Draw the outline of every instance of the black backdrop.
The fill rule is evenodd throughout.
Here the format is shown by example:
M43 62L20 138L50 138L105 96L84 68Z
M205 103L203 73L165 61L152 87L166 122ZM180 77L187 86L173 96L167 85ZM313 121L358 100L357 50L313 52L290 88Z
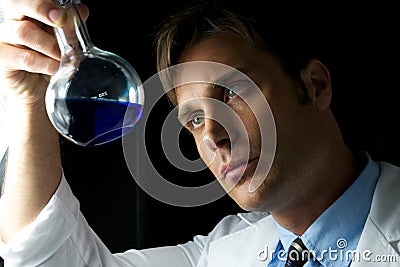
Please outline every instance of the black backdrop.
M326 12L335 12L338 25L344 30L332 35L330 60L329 64L334 82L334 97L332 106L343 132L345 140L351 148L367 150L376 160L384 160L399 164L400 158L397 153L399 146L397 125L399 109L396 99L398 87L398 54L395 43L396 25L400 25L391 11L394 7L386 6L367 6L364 2L362 6L350 8L344 5L333 9L327 4ZM220 219L227 214L241 211L227 196L204 206L187 208L172 206L161 202L148 195L140 189L132 178L126 166L120 141L93 148L80 147L62 139L63 166L67 179L80 202L82 211L89 223L112 252L120 252L128 249L177 244L191 240L195 234L207 234ZM154 29L165 15L187 2L175 0L163 2L151 1L139 1L135 3L123 1L103 1L85 0L91 11L87 24L92 41L99 48L113 52L127 59L135 68L144 81L156 73L154 50L152 45ZM147 139L150 156L164 173L173 178L182 181L186 179L212 179L207 171L196 174L184 175L169 165L162 152L160 138L161 125L170 108L168 101L164 99L157 104L155 115L150 117L148 124L150 128L142 138ZM190 147L185 153L193 157L197 155L189 137L182 134L181 141Z

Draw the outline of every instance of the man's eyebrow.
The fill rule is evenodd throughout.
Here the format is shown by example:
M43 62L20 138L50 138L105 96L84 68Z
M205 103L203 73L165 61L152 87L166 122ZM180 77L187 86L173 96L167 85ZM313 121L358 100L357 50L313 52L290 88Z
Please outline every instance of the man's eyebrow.
M244 67L236 67L224 74L220 77L216 79L213 83L213 87L218 86L223 86L227 84L233 78L237 76L244 77L242 78L246 77L247 78L246 72L248 71L248 68Z
M187 116L190 114L192 109L189 106L189 104L182 104L180 105L179 105L177 118L179 122L183 125L185 125L187 121L186 121Z

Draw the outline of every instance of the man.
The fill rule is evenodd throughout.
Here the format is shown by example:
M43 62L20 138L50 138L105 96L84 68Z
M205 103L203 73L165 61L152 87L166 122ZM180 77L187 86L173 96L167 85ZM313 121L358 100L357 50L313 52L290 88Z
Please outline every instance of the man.
M275 25L252 20L217 5L201 4L176 15L164 23L157 38L157 59L160 72L169 67L178 66L173 72L161 77L172 103L178 106L179 120L192 134L202 158L222 186L238 205L250 212L226 217L206 236L196 236L193 241L179 245L112 254L90 228L79 210L79 205L62 173L57 134L47 118L44 102L44 94L49 78L58 67L59 53L56 43L47 26L60 26L64 21L63 12L51 1L23 1L3 0L5 19L0 25L1 37L1 87L13 94L15 122L12 126L15 133L9 147L6 181L1 201L1 235L0 254L10 266L286 266L301 266L293 261L299 258L304 266L377 266L376 261L386 259L385 266L398 266L400 241L399 228L400 208L398 200L400 169L388 163L376 162L365 152L352 153L345 144L330 108L332 89L329 70L319 59L296 47L294 51L289 40L296 40L296 30L289 33L272 29ZM270 135L262 134L269 129L276 130L276 149L271 150ZM81 12L86 18L88 9L81 4ZM297 248L300 252L292 251L291 247ZM270 18L278 18L269 12Z

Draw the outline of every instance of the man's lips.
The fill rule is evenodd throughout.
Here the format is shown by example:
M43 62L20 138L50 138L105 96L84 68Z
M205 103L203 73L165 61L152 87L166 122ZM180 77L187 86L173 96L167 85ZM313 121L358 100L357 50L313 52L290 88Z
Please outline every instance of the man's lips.
M220 179L224 180L227 179L231 179L241 177L248 167L254 163L255 163L257 158L254 158L247 161L231 161L230 163L226 164L221 167L221 174Z

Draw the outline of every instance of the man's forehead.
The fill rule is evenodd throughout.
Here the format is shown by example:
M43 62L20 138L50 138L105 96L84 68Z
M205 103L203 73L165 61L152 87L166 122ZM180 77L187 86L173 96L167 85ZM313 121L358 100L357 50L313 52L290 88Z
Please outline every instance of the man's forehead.
M214 84L219 86L223 86L234 78L245 77L242 67L234 67L218 63L212 62L189 62L187 63L179 64L172 70L173 86L175 88L182 87L187 84Z

